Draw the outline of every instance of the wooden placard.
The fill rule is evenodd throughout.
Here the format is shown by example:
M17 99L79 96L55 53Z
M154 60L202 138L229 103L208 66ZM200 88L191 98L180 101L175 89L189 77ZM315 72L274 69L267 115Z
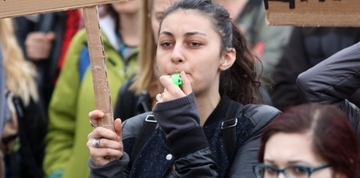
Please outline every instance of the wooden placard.
M91 68L93 81L96 109L101 110L105 113L105 117L99 120L99 125L109 129L114 130L113 123L114 120L110 92L107 77L107 73L105 59L105 53L102 39L100 34L99 17L97 5L125 1L127 0L44 0L0 0L0 18L6 18L26 15L58 11L62 11L70 9L84 8L84 19L87 36L90 59L90 66Z
M103 111L105 115L104 119L99 120L99 125L105 127L114 131L113 123L114 119L109 86L107 78L107 72L105 60L106 55L104 49L99 22L99 15L97 7L93 6L91 7L85 7L83 10L84 17L87 37L89 49L90 60L90 64L92 75L94 89L96 109Z
M57 11L62 11L66 10L92 6L103 4L118 2L125 0L0 0L0 18L13 17L26 15L33 14L50 12Z
M324 27L360 27L360 0L264 0L266 12L266 17L268 25L276 25L274 26L283 25L303 26Z

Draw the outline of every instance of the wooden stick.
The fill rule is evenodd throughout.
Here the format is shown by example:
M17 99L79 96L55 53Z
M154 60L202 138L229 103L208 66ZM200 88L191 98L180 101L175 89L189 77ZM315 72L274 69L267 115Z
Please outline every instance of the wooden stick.
M113 115L110 92L107 77L107 72L106 68L104 47L99 24L99 19L98 10L97 6L92 6L90 7L86 7L83 9L85 25L87 35L88 45L90 57L90 65L92 73L93 82L95 98L96 105L96 109L103 111L105 113L105 117L98 122L99 126L105 127L114 131L114 127L113 122L114 122Z

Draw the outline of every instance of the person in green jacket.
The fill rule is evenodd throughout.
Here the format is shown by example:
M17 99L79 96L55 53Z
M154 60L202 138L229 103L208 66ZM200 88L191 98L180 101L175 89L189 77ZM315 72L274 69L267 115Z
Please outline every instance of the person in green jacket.
M45 173L48 178L66 178L89 177L89 170L87 162L90 155L86 147L87 135L92 129L87 118L90 111L95 109L95 103L92 76L89 64L90 63L85 30L81 30L76 34L71 43L65 59L65 63L57 82L49 107L49 124L46 139L45 159L43 165ZM136 71L139 37L138 30L140 11L140 0L121 2L105 6L108 13L100 19L100 24L106 57L107 74L110 90L111 98L117 98L117 93L123 82L127 80ZM116 101L111 102L114 105Z

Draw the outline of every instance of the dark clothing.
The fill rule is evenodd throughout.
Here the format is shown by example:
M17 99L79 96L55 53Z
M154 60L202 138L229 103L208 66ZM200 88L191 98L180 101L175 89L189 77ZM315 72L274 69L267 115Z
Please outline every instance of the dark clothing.
M151 104L152 100L150 96L147 92L142 93L139 95L135 95L135 92L131 90L130 89L131 86L135 77L135 75L134 75L124 83L121 87L118 94L114 111L114 118L121 118L122 121L125 121L127 119L137 115L140 114L151 111Z
M360 88L360 43L357 44L342 50L302 74L298 76L297 82L300 93L304 101L309 102L318 102L326 104L332 104L338 107L347 114L351 123L356 131L358 138L360 138L360 112L359 108L347 100L356 90Z
M6 84L5 79L5 75L3 59L2 53L1 42L0 44L0 138L2 137L3 129L5 125L9 118L9 113L6 102L5 95L5 88Z
M225 150L223 142L224 137L222 134L221 125L228 112L233 112L229 107L231 101L229 97L223 96L218 105L211 114L202 128L199 124L199 118L196 107L195 97L194 93L187 96L172 101L157 103L152 111L158 125L153 133L140 151L135 160L129 160L127 153L131 153L135 142L141 132L145 117L152 113L146 113L139 115L127 120L123 123L123 130L122 135L124 147L124 155L122 159L111 162L102 167L95 167L91 159L89 161L89 165L91 169L91 177L226 177L244 177L248 178L255 177L251 167L258 163L257 154L260 144L260 137L263 130L280 112L276 109L272 107L264 105L245 105L238 117L238 122L236 126L237 143L235 156L232 163L230 163ZM175 170L171 168L174 164ZM126 166L131 167L130 170Z
M130 90L130 88L133 83L136 74L135 74L128 80L122 85L119 91L114 111L114 118L121 118L122 121L126 121L125 120L132 117L146 112L150 112L152 107L152 99L149 94L148 92L144 92L138 95L136 95L134 91ZM271 100L269 95L264 85L261 85L261 87L259 87L259 96L258 103L266 104L271 106Z
M272 101L274 106L281 110L293 105L301 104L302 102L296 86L296 79L299 74L307 70L335 53L360 41L360 28L306 28L298 27L294 29L288 45L284 47L284 52L280 62L276 68L273 77L274 83L272 95Z
M52 92L54 88L54 84L55 80L59 73L58 66L58 61L61 55L62 43L63 42L66 19L66 12L51 12L53 13L41 14L40 17L39 22L34 22L30 20L23 16L14 18L16 33L20 45L24 52L26 59L27 57L25 51L25 41L29 33L34 32L54 32L56 36L53 42L52 47L49 58L41 61L35 62L37 68L38 74L37 82L39 87L41 96L44 103L45 108L48 108Z
M31 99L28 105L25 107L20 97L13 97L12 102L15 108L18 121L18 137L20 142L19 144L20 148L16 151L6 156L6 166L8 170L7 174L12 178L20 178L24 177L31 178L36 178L43 177L43 172L42 165L44 156L45 142L45 138L47 123L45 116L44 110L40 104Z

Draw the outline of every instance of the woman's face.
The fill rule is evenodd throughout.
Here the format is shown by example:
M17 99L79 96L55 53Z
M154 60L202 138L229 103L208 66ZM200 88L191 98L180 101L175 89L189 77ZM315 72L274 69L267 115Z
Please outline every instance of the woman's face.
M214 92L218 92L220 65L222 65L223 58L220 51L221 38L208 17L197 11L191 10L184 10L180 9L168 15L163 21L160 30L157 46L157 54L156 56L158 69L161 75L170 75L176 72L185 71L192 85L192 88L195 94L203 93L210 90Z
M115 11L119 14L134 14L139 12L140 10L141 0L132 0L130 1L126 1L122 2L114 3L111 4Z
M327 162L320 157L320 156L313 152L312 145L313 136L309 133L299 134L301 133L283 133L279 132L270 137L266 144L264 156L264 163L267 165L271 165L277 167L278 169L282 169L289 166L295 166L317 167L323 165ZM310 178L316 178L335 177L331 168L332 167L326 167L328 168L321 169L312 173ZM284 177L284 175L280 173L279 178Z
M165 12L167 8L168 8L173 4L179 0L152 0L153 4L152 3L152 8L149 15L150 15L151 23L153 34L155 40L156 42L158 38L158 34L160 23L162 20Z

